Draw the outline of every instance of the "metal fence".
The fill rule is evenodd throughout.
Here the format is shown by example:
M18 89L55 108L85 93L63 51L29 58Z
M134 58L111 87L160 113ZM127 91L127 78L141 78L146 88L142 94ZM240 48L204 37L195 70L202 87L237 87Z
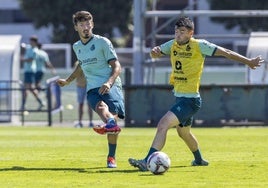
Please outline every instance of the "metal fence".
M61 90L56 81L59 77L54 77L46 80L46 86L43 90L46 94L46 102L47 104L45 108L39 109L22 109L21 107L23 95L25 88L23 84L20 80L7 80L9 81L0 80L0 122L7 122L20 121L23 126L25 122L25 116L28 113L47 113L48 126L51 126L53 122L53 114L59 113L60 117L60 122L62 122L62 113L63 107L61 101Z

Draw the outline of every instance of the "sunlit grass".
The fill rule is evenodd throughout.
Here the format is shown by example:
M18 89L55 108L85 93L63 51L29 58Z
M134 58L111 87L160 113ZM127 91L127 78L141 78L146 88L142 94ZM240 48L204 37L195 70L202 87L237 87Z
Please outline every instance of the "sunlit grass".
M67 128L54 126L54 127L27 126L23 127L13 126L2 126L0 129L0 186L5 188L8 187L61 187L132 187L144 187L146 188L157 187L263 187L268 186L267 176L268 162L267 140L268 128L215 128L192 129L199 140L204 157L210 161L209 167L194 167L190 166L192 155L186 146L177 136L175 129L169 131L166 145L163 151L167 153L171 159L171 167L166 174L159 176L152 175L150 172L139 172L128 164L127 159L130 157L143 158L147 152L156 129L148 128L124 128L120 135L117 153L117 160L118 168L114 169L107 169L106 165L107 147L106 136L97 135L90 129L85 128L81 129Z

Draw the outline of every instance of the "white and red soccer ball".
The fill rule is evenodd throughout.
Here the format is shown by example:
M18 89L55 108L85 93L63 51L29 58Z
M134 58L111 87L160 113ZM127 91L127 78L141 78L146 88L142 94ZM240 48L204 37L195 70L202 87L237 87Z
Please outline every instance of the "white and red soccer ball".
M147 161L147 166L148 170L150 170L153 174L158 175L165 173L169 168L171 164L171 161L169 157L166 153L159 151L152 153L149 157Z

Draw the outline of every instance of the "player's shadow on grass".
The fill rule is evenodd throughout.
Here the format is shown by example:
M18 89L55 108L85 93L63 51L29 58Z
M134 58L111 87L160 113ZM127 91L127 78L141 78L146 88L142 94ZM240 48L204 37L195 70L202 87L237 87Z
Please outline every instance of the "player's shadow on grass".
M195 171L191 169L192 170L186 170L187 168L190 169L189 167L193 167L191 166L184 166L180 165L182 166L175 166L169 167L171 168L167 171L173 171L175 169L186 169L184 170L179 170L182 172L195 172ZM164 174L166 173L163 174L155 175L152 173L144 173L139 176L157 176L155 177L160 176L166 175Z
M103 167L81 168L45 168L39 167L41 168L35 167L28 167L30 168L19 166L12 166L14 167L6 168L0 168L0 172L7 171L72 171L80 173L85 173L89 174L98 173L136 173L140 171L136 168L129 167L132 169L109 168ZM190 166L173 166L171 167L172 169L177 168L183 168L192 167Z
M125 169L115 168L99 167L93 167L91 168L85 168L84 171L79 171L82 173L90 173L88 174L95 173L112 173L110 172L115 173L135 173L139 170L135 169Z
M0 168L0 172L3 171L76 171L80 172L78 171L82 171L85 169L81 168L45 168L39 167L41 168L33 167L28 167L30 168L18 166L14 166L10 168Z
M41 168L33 167L28 167L30 168L18 166L12 166L14 167L6 168L0 168L0 172L7 171L75 171L79 173L89 173L87 174L96 173L112 173L110 172L117 173L115 172L122 173L132 173L137 172L137 169L133 169L129 170L128 169L110 168L102 167L84 168L45 168L39 167Z

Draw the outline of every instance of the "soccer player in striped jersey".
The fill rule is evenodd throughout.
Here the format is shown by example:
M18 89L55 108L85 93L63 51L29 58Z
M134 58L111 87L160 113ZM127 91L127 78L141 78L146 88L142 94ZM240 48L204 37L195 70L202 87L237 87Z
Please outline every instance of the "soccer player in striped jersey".
M187 17L182 17L175 23L175 27L174 29L175 35L174 39L153 48L150 53L152 58L158 58L166 55L170 56L172 70L170 78L170 84L173 85L173 90L176 101L167 113L158 122L156 134L149 150L144 159L138 160L131 158L129 160L130 165L136 167L141 171L147 171L146 163L149 156L155 151L159 151L164 147L168 130L173 127L176 127L178 135L186 144L192 153L193 153L194 159L191 164L193 166L206 166L210 164L202 157L197 139L191 131L191 127L193 120L193 115L201 108L201 99L199 91L200 81L201 75L203 70L204 62L206 56L222 56L231 60L242 63L254 69L260 66L263 61L260 56L250 59L230 50L211 43L205 40L197 39L193 38L194 28L194 23Z

